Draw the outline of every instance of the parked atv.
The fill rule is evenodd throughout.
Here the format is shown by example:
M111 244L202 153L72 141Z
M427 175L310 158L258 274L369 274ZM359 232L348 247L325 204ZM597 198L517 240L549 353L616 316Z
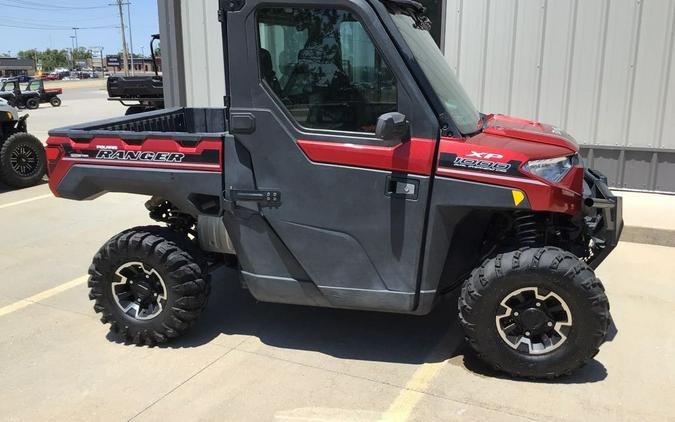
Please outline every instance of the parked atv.
M38 184L46 173L46 160L44 147L37 138L27 133L27 126L26 122L28 115L19 117L16 109L8 104L6 100L0 98L0 182L15 188L24 188Z
M83 201L111 191L148 195L150 216L164 226L136 227L114 236L97 253L89 270L90 297L103 322L130 343L153 345L181 336L193 325L206 306L212 269L236 256L240 278L222 281L242 284L259 301L426 315L450 292L459 293L458 316L470 344L482 359L513 376L551 378L567 374L592 360L605 340L610 323L609 302L594 271L617 245L623 225L621 199L612 195L602 174L584 167L577 143L561 129L535 121L478 113L429 33L430 24L421 4L410 0L306 1L274 0L220 1L227 91L224 108L174 108L52 130L48 142L50 189L59 197Z
M39 95L39 99L40 103L48 103L54 107L58 107L63 103L59 97L63 92L61 88L45 88L43 79L37 78L30 81L27 85L25 91L33 93L33 92L37 92Z
M39 108L40 102L40 93L31 91L22 91L21 89L20 82L16 79L11 79L0 84L0 95L9 102L11 106L21 109L26 108L30 110Z

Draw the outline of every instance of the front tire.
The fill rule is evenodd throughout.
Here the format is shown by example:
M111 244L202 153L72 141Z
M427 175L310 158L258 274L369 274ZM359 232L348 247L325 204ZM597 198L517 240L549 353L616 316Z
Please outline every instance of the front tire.
M0 181L14 188L24 188L36 185L41 181L46 172L46 160L44 148L41 142L35 137L29 134L20 132L11 136L0 145Z
M463 287L459 302L459 317L469 342L480 358L499 370L516 377L539 378L553 378L568 374L590 361L598 352L600 346L605 340L610 320L608 301L602 285L591 268L572 254L556 247L524 249L499 255L486 261L474 271Z
M109 240L97 253L89 270L90 299L95 300L94 311L102 314L101 321L110 324L111 331L122 336L126 341L141 345L154 345L182 335L192 326L205 308L210 290L208 274L198 251L189 240L168 229L157 227L142 227L125 231Z

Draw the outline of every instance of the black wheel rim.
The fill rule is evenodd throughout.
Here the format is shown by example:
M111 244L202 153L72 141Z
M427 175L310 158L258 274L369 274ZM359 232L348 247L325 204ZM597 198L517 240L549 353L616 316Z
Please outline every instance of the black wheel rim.
M115 273L115 280L111 285L112 295L117 306L124 314L133 319L145 321L150 320L158 316L166 306L167 296L166 286L160 274L154 269L140 262L129 262L120 266Z
M510 347L522 353L532 355L539 355L552 352L564 344L568 339L572 326L572 314L568 305L557 293L537 287L526 287L515 291L506 296L500 304L496 319L496 328L503 341Z
M22 177L29 177L35 174L39 167L39 159L38 152L30 146L26 145L20 145L11 152L10 157L10 166L15 173Z

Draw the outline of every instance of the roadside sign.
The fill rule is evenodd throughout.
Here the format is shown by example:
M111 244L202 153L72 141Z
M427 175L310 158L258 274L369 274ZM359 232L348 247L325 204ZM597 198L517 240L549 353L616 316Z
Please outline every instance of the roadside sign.
M120 57L117 55L107 55L106 58L106 64L107 66L120 67L121 65L120 61Z

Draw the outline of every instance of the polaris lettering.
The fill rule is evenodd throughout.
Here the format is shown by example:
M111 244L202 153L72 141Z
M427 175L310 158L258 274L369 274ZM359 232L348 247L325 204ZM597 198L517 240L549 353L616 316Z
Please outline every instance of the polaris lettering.
M145 161L158 162L179 163L183 161L186 155L182 153L156 152L120 151L106 150L102 150L97 153L96 158L104 160L131 161Z

